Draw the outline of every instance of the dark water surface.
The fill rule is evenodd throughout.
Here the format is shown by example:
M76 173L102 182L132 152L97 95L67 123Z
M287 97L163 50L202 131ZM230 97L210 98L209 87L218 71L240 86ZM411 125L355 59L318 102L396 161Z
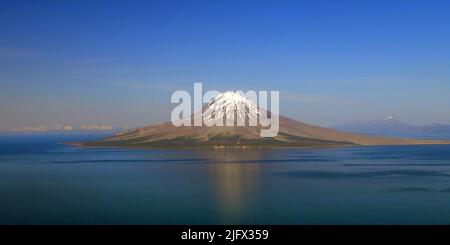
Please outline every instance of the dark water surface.
M36 135L32 136L0 136L0 224L450 224L450 145L415 146L351 147L344 148L310 149L242 150L237 151L203 150L141 150L90 148L78 148L58 143L88 139L85 135Z

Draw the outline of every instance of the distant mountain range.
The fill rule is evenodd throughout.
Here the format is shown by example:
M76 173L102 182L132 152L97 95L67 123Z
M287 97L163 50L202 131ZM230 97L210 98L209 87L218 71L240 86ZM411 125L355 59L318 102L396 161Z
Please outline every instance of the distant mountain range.
M58 125L48 126L46 125L30 126L14 128L3 133L46 133L69 132L84 132L88 131L93 132L99 132L108 131L112 132L121 130L121 129L116 129L111 125L101 124L95 125L97 124L91 124L76 126L68 125L64 125L56 124ZM123 129L127 128L122 128Z
M450 139L450 124L437 124L419 125L415 125L403 122L390 116L383 119L364 122L351 122L333 126L330 128L336 129L342 131L355 133L362 134L384 136L413 138L434 139Z

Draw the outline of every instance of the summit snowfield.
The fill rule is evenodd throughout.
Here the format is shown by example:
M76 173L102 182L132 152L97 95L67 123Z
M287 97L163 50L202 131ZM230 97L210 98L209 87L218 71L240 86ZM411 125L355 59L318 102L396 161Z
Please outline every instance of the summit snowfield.
M245 123L246 121L251 122L257 122L260 116L259 108L255 103L248 98L238 93L232 92L226 92L220 94L214 98L212 102L210 102L202 114L203 119L205 124L212 125L216 118L224 118L227 122L231 121L233 125L239 122Z

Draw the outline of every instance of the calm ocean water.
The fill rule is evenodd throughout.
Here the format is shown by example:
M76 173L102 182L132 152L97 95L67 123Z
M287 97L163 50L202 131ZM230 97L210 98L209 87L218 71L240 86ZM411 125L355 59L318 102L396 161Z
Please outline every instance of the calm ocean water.
M349 147L345 148L256 150L237 151L167 150L141 150L90 148L77 148L59 143L89 139L95 136L69 135L36 135L32 136L0 136L0 224L450 224L450 145L418 146Z

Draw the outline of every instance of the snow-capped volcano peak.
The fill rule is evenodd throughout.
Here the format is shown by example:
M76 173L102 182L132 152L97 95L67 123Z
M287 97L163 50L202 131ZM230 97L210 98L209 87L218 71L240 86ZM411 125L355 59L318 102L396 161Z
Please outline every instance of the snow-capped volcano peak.
M403 124L397 120L397 119L392 116L387 116L383 121L383 123L388 125L392 125Z
M224 107L236 110L243 106L247 106L252 107L253 105L257 112L257 107L254 102L253 102L248 98L241 94L237 92L224 92L226 93L221 93L216 96L209 104L208 107L216 108L217 107Z
M245 123L246 119L252 120L257 120L259 113L257 105L250 99L246 97L240 93L236 92L225 92L219 94L210 102L202 114L206 124L207 123L225 118L227 121L238 122L240 121Z

